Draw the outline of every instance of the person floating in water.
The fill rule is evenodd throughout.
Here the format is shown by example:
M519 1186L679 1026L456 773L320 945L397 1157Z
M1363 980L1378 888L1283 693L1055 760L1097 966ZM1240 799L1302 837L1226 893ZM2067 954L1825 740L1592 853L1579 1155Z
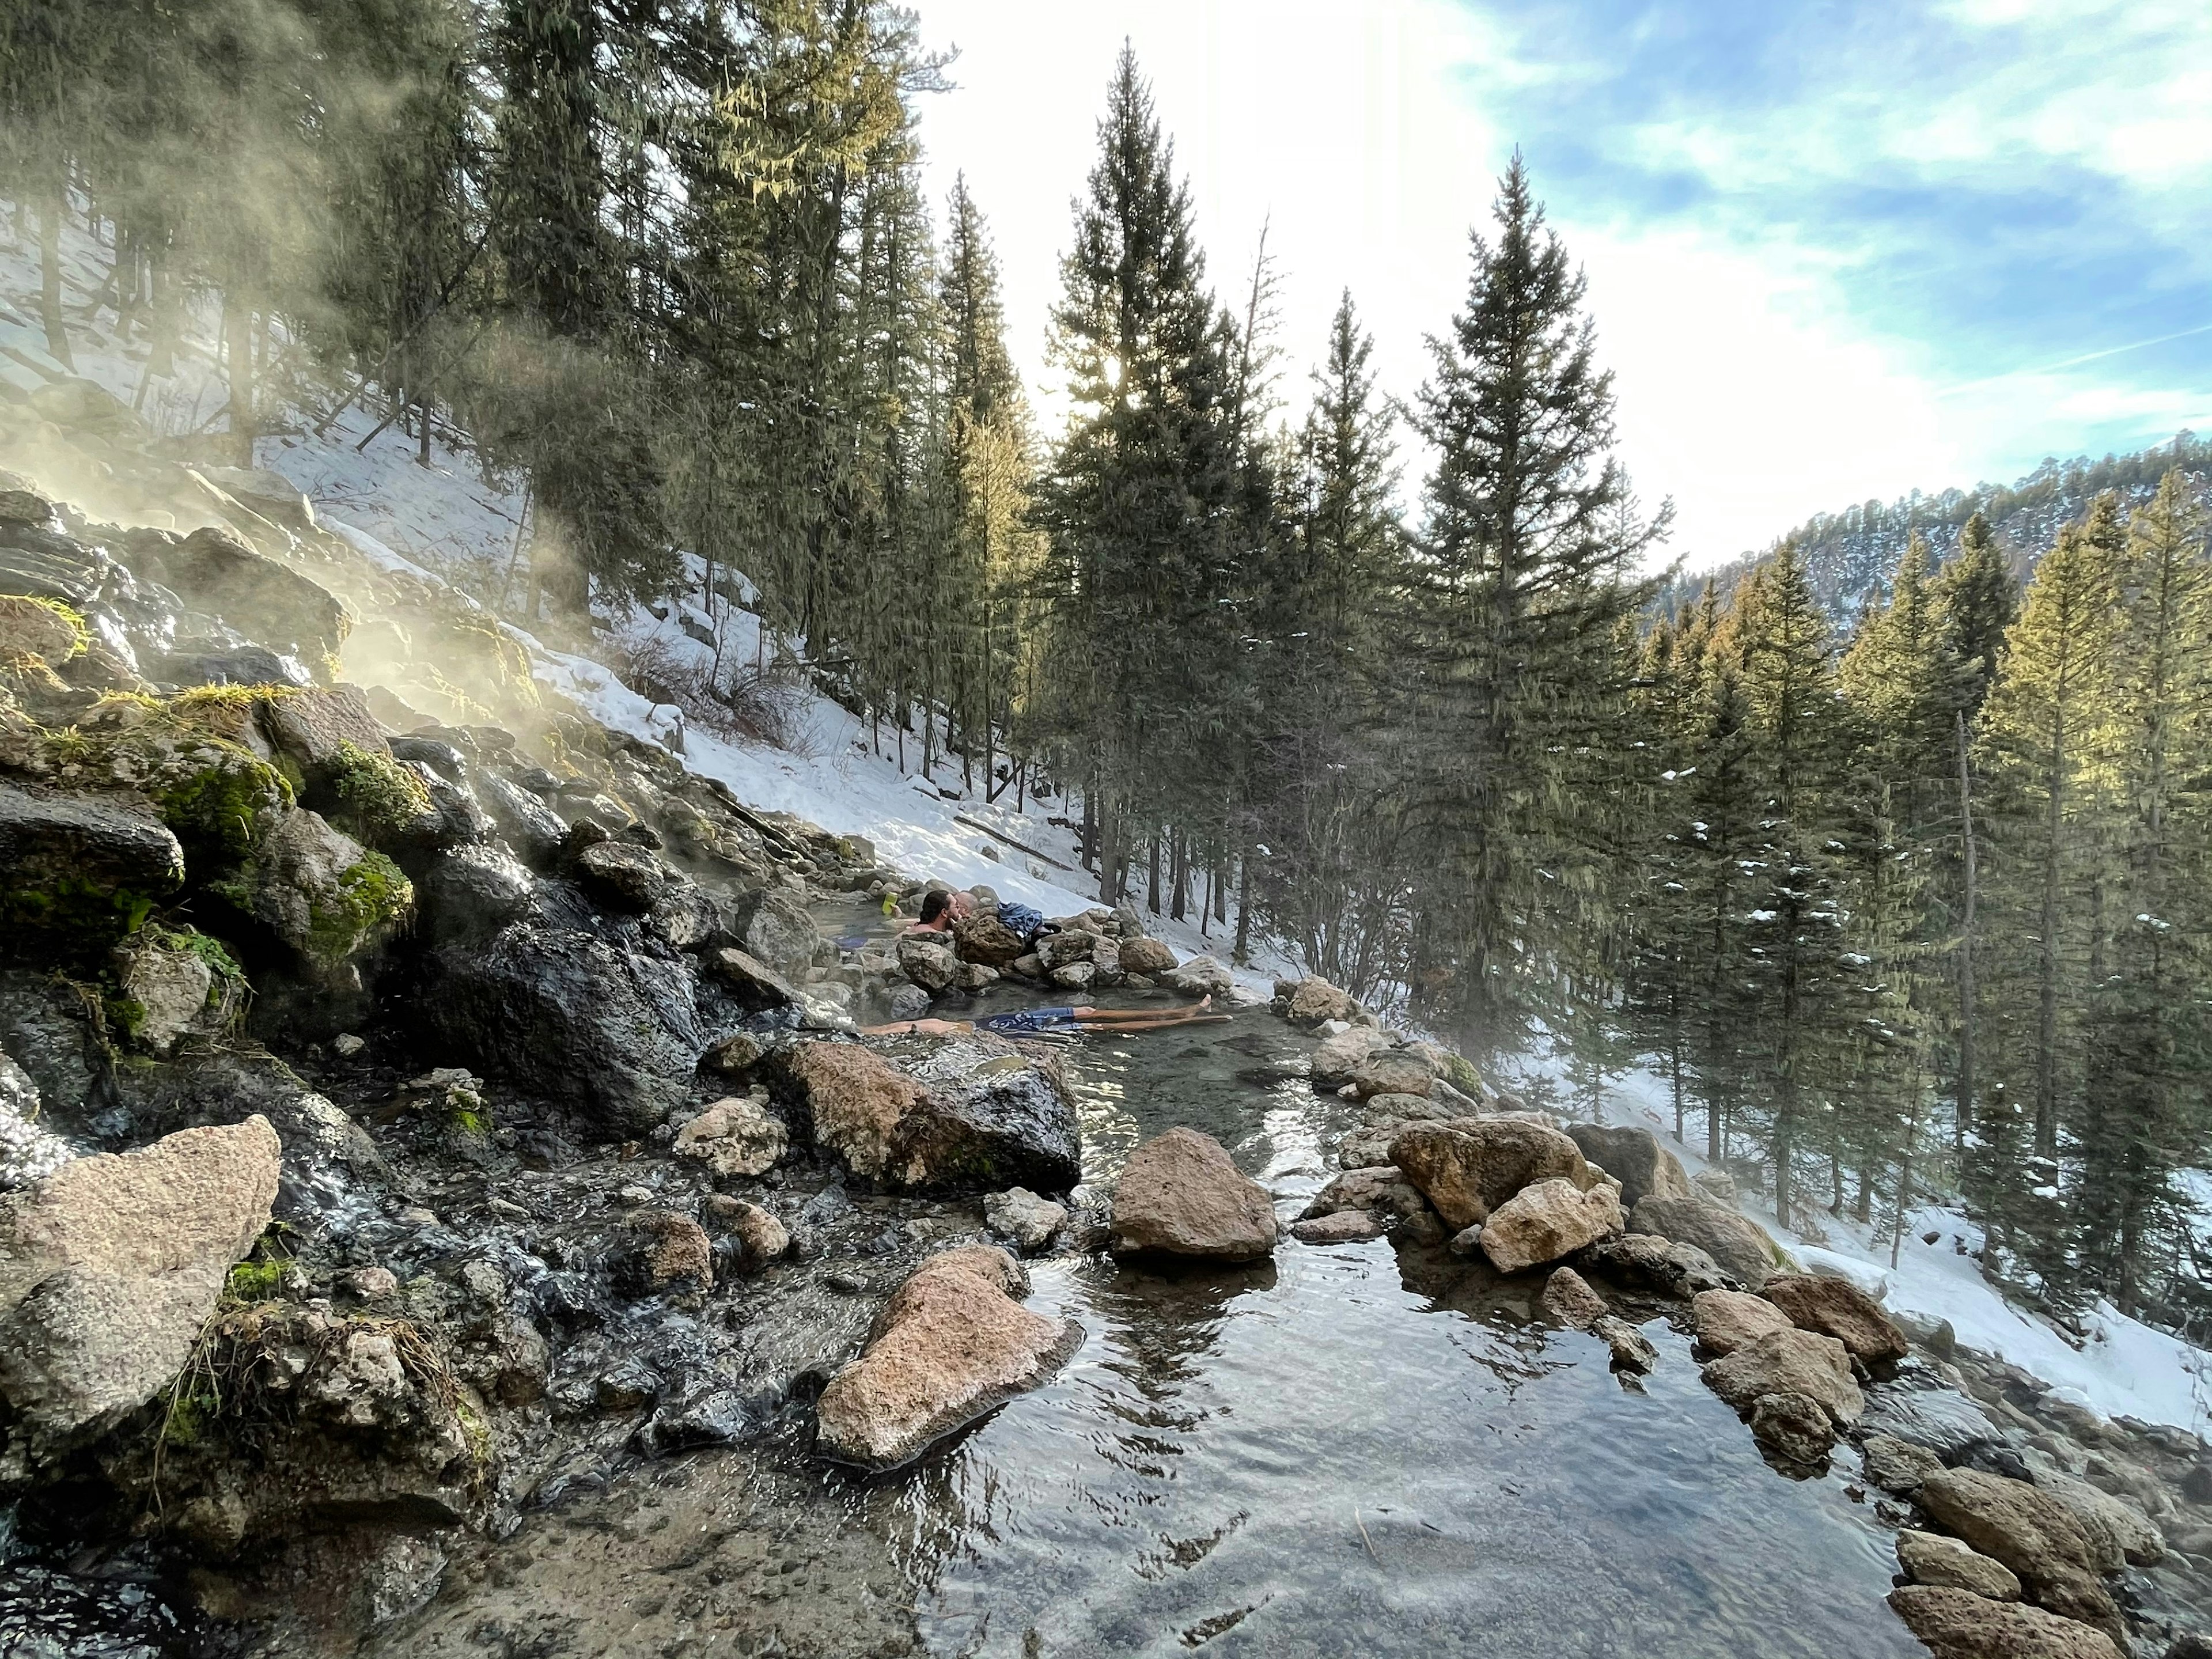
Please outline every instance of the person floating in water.
M957 1036L981 1030L1002 1036L1022 1036L1056 1030L1131 1033L1229 1021L1230 1015L1209 1013L1210 996L1190 1008L1169 1013L1146 1010L1107 1010L1088 1006L1028 1008L967 1021L924 1018L860 1028L860 1035Z

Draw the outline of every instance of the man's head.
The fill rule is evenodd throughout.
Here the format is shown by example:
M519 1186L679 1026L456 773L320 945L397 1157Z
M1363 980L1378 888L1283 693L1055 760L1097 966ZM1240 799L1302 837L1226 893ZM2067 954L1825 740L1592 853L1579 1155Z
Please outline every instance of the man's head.
M923 896L919 916L923 926L934 927L947 924L952 919L945 915L951 904L952 895L945 890L931 890Z

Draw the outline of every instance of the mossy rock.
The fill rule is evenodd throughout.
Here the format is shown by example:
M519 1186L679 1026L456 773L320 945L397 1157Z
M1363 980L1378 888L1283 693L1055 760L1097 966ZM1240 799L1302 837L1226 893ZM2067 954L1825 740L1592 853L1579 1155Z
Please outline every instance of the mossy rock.
M323 766L314 785L316 798L325 800L325 816L342 829L372 846L389 846L398 840L410 826L433 809L429 793L419 777L386 752L364 749L349 741L340 741L335 757Z
M82 654L91 641L90 630L82 614L68 605L53 599L18 594L0 594L0 663L13 667L38 662L52 668Z
M331 885L309 898L309 924L307 943L311 954L332 963L347 958L382 930L404 920L410 913L415 899L411 884L397 866L379 852L365 851L358 861L339 872Z

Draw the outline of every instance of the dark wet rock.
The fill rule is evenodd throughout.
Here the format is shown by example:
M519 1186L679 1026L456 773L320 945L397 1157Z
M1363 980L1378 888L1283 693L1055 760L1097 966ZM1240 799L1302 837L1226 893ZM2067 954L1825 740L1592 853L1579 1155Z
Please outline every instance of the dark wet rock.
M558 817L537 795L491 772L479 770L472 782L477 799L489 815L501 835L507 839L521 859L536 867L546 867L561 845L566 829Z
M1068 1221L1068 1212L1063 1206L1051 1201L1026 1188L1018 1187L987 1197L984 1205L985 1220L993 1231L1012 1241L1022 1253L1030 1254L1042 1249Z
M1805 1393L1784 1391L1762 1395L1753 1401L1749 1423L1753 1437L1763 1446L1785 1462L1802 1466L1826 1467L1834 1440L1834 1428L1821 1401Z
M143 665L150 678L164 684L186 689L202 685L280 686L305 687L313 684L312 675L297 659L250 642L225 647L180 649L149 659Z
M1478 1232L1480 1249L1499 1273L1510 1274L1559 1260L1621 1230L1622 1219L1619 1201L1611 1187L1601 1183L1585 1190L1566 1177L1558 1176L1530 1183L1492 1211Z
M1891 1321L1909 1341L1923 1347L1940 1358L1950 1358L1956 1349L1956 1334L1949 1321L1906 1310L1890 1313Z
M1838 1278L1807 1274L1774 1273L1762 1285L1759 1294L1781 1310L1798 1328L1817 1332L1840 1340L1854 1358L1870 1365L1902 1359L1908 1351L1906 1341L1878 1304L1855 1285Z
M1532 1182L1562 1176L1584 1190L1596 1182L1576 1145L1559 1131L1522 1120L1499 1118L1416 1124L1401 1131L1390 1143L1390 1159L1426 1197L1447 1224L1457 1228L1480 1225L1496 1207Z
M1039 1045L1015 1043L980 1033L945 1043L916 1065L913 1074L925 1091L904 1113L893 1135L886 1174L896 1182L911 1189L981 1192L1017 1185L1047 1193L1066 1192L1081 1180L1080 1129L1074 1103L1056 1057Z
M197 611L220 617L248 637L295 657L312 666L335 656L346 636L351 622L343 604L326 589L287 566L254 551L228 532L206 527L168 545L142 539L133 544L140 556L139 574L173 589Z
M1867 1480L1875 1486L1896 1495L1909 1496L1917 1492L1924 1480L1945 1468L1940 1457L1932 1450L1885 1433L1867 1434L1862 1444ZM1863 1423L1873 1418L1872 1409L1861 1419Z
M2098 1576L2095 1549L2071 1510L2058 1498L2025 1482L1975 1470L1951 1468L1926 1478L1917 1496L1919 1505L1943 1529L2007 1566L2019 1577L2027 1599L2052 1612L2097 1626L2118 1639L2124 1636L2114 1604Z
M74 1161L0 1206L0 1392L13 1416L5 1454L0 1454L0 1486L138 1408L182 1370L234 1263L268 1225L278 1185L280 1145L267 1121L257 1116L228 1127L187 1130L121 1157L100 1154Z
M777 1401L763 1392L747 1393L709 1380L698 1383L675 1400L659 1407L634 1436L635 1444L648 1455L666 1455L680 1450L738 1443L752 1437L766 1425Z
M1001 1249L970 1245L941 1253L923 1264L895 1293L879 1315L863 1354L831 1379L817 1402L817 1448L827 1456L873 1469L893 1468L1050 1376L1073 1354L1083 1334L1074 1322L1048 1320L1018 1304L1028 1286L1019 1266Z
M1702 1378L1726 1401L1741 1411L1750 1411L1761 1395L1796 1392L1813 1397L1838 1426L1856 1420L1864 1407L1844 1345L1833 1339L1793 1328L1767 1333L1701 1369Z
M1540 1298L1540 1305L1547 1315L1573 1328L1588 1329L1612 1311L1602 1296L1572 1268L1562 1267L1550 1273Z
M1692 1192L1679 1159L1650 1130L1632 1126L1607 1127L1582 1123L1566 1125L1565 1132L1577 1144L1587 1159L1621 1182L1620 1203L1629 1210L1647 1196L1689 1197Z
M157 818L120 800L70 794L0 781L0 868L6 871L6 890L0 901L0 919L9 929L73 928L80 911L127 912L134 905L149 905L174 890L185 875L183 852L175 836ZM127 924L118 914L108 924L108 938L125 930Z
M1937 1534L1905 1530L1899 1533L1896 1542L1901 1571L1915 1583L1960 1589L1996 1601L2019 1601L2022 1589L2018 1577L2002 1563L1977 1552L1960 1540Z
M1887 1599L1892 1608L1937 1659L2121 1659L2123 1650L2103 1632L2033 1607L1990 1600L1964 1589L1914 1583L1893 1589Z
M386 738L386 745L395 760L424 766L450 782L459 784L468 782L468 763L466 755L455 744L428 735L403 735Z
M679 1127L673 1146L678 1156L701 1161L716 1179L757 1176L773 1168L784 1156L788 1141L785 1125L752 1100L733 1097L714 1102Z
M742 940L744 949L787 979L797 979L811 965L821 939L811 916L800 900L782 890L773 890L762 895L746 924Z
M754 1034L741 1031L732 1034L711 1046L701 1058L702 1068L727 1078L741 1077L753 1068L768 1052L767 1046Z
M1716 1356L1723 1356L1770 1333L1791 1328L1791 1321L1780 1309L1759 1297L1724 1290L1711 1290L1698 1292L1692 1299L1692 1316L1698 1344Z
M359 985L354 957L375 952L392 939L414 907L413 886L396 867L311 811L302 809L282 815L256 849L250 877L250 913L293 952L304 975L334 989Z
M1980 1448L2001 1442L2001 1432L1979 1407L1954 1390L1937 1389L1913 1389L1900 1383L1885 1383L1870 1389L1861 1427L1866 1431L1886 1434L1933 1451L1946 1463L1956 1464Z
M1771 1238L1748 1218L1701 1198L1651 1196L1635 1204L1628 1223L1630 1230L1697 1246L1747 1287L1757 1290L1770 1274L1783 1269L1784 1262Z
M786 1006L796 1000L797 991L783 975L746 951L727 946L711 951L703 959L706 970L744 1007L757 1010Z
M497 847L474 845L455 848L428 860L415 880L419 939L434 949L485 941L509 924L532 915L538 907L537 878L509 852Z
M612 908L641 913L651 908L670 885L671 873L651 851L625 841L610 840L584 848L574 861L579 883L599 903Z
M1255 1260L1270 1255L1277 1239L1277 1223L1266 1190L1242 1174L1218 1141L1199 1131L1178 1127L1139 1146L1130 1156L1114 1192L1110 1249L1117 1255L1153 1255L1232 1261Z
M1741 1284L1698 1247L1635 1232L1602 1241L1580 1254L1577 1265L1583 1270L1607 1275L1677 1299L1688 1299L1708 1289L1741 1289Z
M389 758L389 750L381 727L370 710L365 692L356 685L343 684L299 690L287 696L268 697L257 706L259 722L272 746L310 775L339 760L345 747Z
M1301 1223L1323 1219L1341 1212L1354 1212L1370 1215L1376 1220L1378 1231L1418 1218L1431 1217L1431 1212L1419 1189L1405 1179L1395 1165L1383 1164L1347 1170L1333 1179L1309 1203L1299 1217Z
M644 1134L683 1099L705 1039L698 1024L688 961L674 953L617 950L592 933L519 922L481 945L440 951L423 1010L435 1033L490 1075L506 1077L579 1111L618 1136Z

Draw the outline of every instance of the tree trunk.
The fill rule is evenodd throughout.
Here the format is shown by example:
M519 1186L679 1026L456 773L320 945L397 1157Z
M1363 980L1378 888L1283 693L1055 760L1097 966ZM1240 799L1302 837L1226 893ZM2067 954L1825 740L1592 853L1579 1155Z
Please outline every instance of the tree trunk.
M1252 866L1251 848L1247 845L1239 849L1239 865L1238 917L1232 949L1232 962L1241 966L1249 962Z
M2057 939L2060 900L2063 750L2063 717L2054 713L2042 885L2039 948L2039 1014L2034 1133L2037 1155L2049 1159L2057 1154L2058 959Z
M1161 913L1161 849L1159 835L1156 830L1150 838L1148 848L1147 889L1146 901L1149 912L1155 916Z
M59 241L64 212L62 191L58 187L40 204L40 313L50 355L74 374L76 369L63 313Z
M1955 1090L1954 1144L1961 1148L1972 1129L1976 1108L1977 1024L1974 945L1975 941L1978 867L1978 845L1973 826L1967 728L1962 712L1954 717L1958 754L1958 781L1962 842L1963 875L1962 916L1957 968L1959 1000L1958 1073Z

